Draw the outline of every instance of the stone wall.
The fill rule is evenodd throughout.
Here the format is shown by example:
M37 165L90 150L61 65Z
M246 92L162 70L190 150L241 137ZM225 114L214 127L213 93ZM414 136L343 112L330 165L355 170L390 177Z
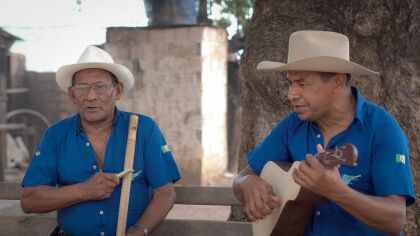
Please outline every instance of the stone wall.
M189 185L214 185L218 177L226 171L227 152L226 129L226 72L227 42L225 30L220 28L210 27L193 26L189 27L165 28L108 28L107 33L107 41L104 48L114 57L116 62L123 64L133 71L135 79L135 88L117 104L121 109L145 114L156 120L165 136L168 143L181 171L182 179L181 183Z

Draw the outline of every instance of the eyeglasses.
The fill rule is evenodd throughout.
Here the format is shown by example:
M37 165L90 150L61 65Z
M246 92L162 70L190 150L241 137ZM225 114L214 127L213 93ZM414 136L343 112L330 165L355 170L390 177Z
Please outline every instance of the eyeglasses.
M111 88L116 84L118 83L114 82L110 84L101 83L92 85L75 85L71 88L74 92L75 96L79 97L82 96L86 96L91 88L92 88L97 95L104 95L108 94Z

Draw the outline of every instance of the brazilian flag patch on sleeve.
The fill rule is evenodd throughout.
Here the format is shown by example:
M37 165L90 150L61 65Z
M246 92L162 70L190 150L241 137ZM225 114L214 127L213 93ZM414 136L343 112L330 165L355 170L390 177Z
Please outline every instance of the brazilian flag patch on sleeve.
M163 145L162 147L161 145L161 150L164 155L166 152L170 152L170 150L168 146L169 145Z
M406 164L405 163L405 155L401 154L396 154L396 163Z

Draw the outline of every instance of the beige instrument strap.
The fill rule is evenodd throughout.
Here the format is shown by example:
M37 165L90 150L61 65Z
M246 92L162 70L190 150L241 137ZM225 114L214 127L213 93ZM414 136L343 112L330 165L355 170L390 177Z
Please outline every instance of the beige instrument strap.
M132 173L128 173L123 179L120 200L120 204L119 208L117 229L116 236L124 236L126 227L128 208L129 200L131 185ZM130 115L129 127L125 158L124 170L129 170L133 169L134 156L135 150L136 138L138 123L138 115Z

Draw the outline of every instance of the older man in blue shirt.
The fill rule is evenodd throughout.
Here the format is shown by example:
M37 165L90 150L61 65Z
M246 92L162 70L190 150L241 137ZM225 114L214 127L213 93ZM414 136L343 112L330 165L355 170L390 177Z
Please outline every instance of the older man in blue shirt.
M258 176L268 161L283 162L302 161L292 174L294 182L307 189L330 200L316 204L310 222L305 231L305 235L396 235L402 230L406 216L406 207L416 201L410 171L408 141L403 131L393 117L382 108L364 99L357 89L351 85L350 74L361 75L376 75L377 73L350 61L349 56L349 45L347 37L338 33L319 31L301 31L291 34L289 42L288 64L266 61L258 64L258 69L273 69L286 72L289 83L288 97L295 111L280 122L265 139L248 154L249 166L239 173L234 182L234 191L237 198L245 204L246 213L251 220L259 220L270 215L282 200L275 196L271 185ZM346 143L351 143L358 148L358 159L357 166L336 166L332 168L325 167L312 155L328 149L339 147Z
M54 124L45 133L39 145L22 182L23 190L21 200L22 209L27 213L38 212L46 212L58 210L57 217L58 225L61 229L57 231L59 235L115 235L116 231L121 191L121 185L115 174L121 172L124 166L130 112L119 111L115 105L124 92L128 92L134 85L133 75L126 67L114 63L110 55L103 50L90 45L81 56L78 63L61 67L56 74L56 80L60 87L68 93L78 110L78 114ZM158 126L151 118L137 114L139 118L127 219L127 235L145 235L162 221L174 204L175 194L173 183L181 178L172 155Z

